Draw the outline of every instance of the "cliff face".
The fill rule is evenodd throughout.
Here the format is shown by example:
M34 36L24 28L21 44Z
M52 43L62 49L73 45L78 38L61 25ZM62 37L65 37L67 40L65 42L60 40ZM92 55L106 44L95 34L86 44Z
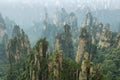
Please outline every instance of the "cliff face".
M99 24L97 27L97 31L95 37L96 40L99 48L106 48L110 46L111 46L112 34L112 30L111 32L109 24Z
M105 24L98 27L100 27L100 32L98 32L96 36L97 38L98 40L99 38L98 46L101 48L107 47L106 48L110 46L112 44L110 42L112 38L112 32L110 31L109 24Z
M76 56L76 62L79 62L77 63L81 62L81 60L83 57L84 52L87 51L88 44L87 44L89 41L88 33L86 28L82 28L81 31L79 39L79 43L78 41L79 45L78 43L78 48Z
M34 54L34 64L31 64L36 68L32 70L30 74L31 74L31 79L34 80L48 80L48 79L52 80L56 79L54 80L60 80L60 72L62 69L63 56L63 52L61 49L60 51L58 47L56 48L55 49L54 54L53 56L49 56L48 51L48 42L44 39L40 39L42 40L39 40L34 48L35 50L33 56ZM59 45L59 44L57 41L57 45Z
M57 48L57 47L61 50L63 50L64 54L63 53L63 57L67 57L73 59L74 59L74 49L73 45L72 36L70 29L70 27L67 23L64 27L64 32L57 35L56 38L55 48ZM58 44L59 42L59 46Z
M39 40L35 46L34 49L35 49L34 52L34 60L32 65L34 65L32 66L36 68L32 70L31 73L31 80L46 80L48 78L48 74L47 71L44 71L46 69L47 70L48 70L47 67L48 69L46 58L47 60L48 54L48 43L45 38L40 40ZM42 71L40 70L44 70Z
M92 25L93 21L93 17L91 13L90 12L86 14L85 23L83 23L87 26Z
M117 48L120 48L120 33L118 34L117 34L116 38L117 44Z
M77 30L77 25L78 27L77 19L78 21L76 14L74 12L68 13L67 12L63 7L61 10L56 12L53 17L53 23L54 23L56 27L60 27L66 25L64 24L69 24L67 25L71 26L71 30L73 31Z
M68 15L67 11L63 8L61 10L57 10L54 14L53 18L53 22L56 27L59 27L64 26L68 17Z
M91 13L88 13L86 16L84 21L82 25L84 28L85 26L88 32L91 36L92 40L92 44L97 44L99 48L102 48L111 46L111 42L110 44L112 37L112 32L110 30L110 26L107 22L106 24L98 23L97 19L92 16Z
M17 36L13 36L15 37L8 42L7 51L7 55L8 59L12 62L10 62L11 66L13 64L18 64L18 63L22 61L20 60L23 60L27 54L28 55L30 52L30 43L28 37L24 32L23 30L21 31L19 31L21 32L15 35Z
M55 48L54 46L55 50L60 50L60 45L59 38L56 37L55 42Z
M0 68L0 75L1 75L5 74L6 70L5 72L6 68L7 61L6 52L6 46L8 41L8 37L6 33L7 33L6 28L6 26L3 18L1 14L0 15L0 65L1 63ZM4 66L4 67L3 68L3 66Z
M54 79L59 80L60 79L60 75L59 77L60 74L61 69L62 71L62 65L63 59L62 54L63 56L63 51L61 50L57 50L55 53L54 59L53 62L54 63L53 66Z
M86 43L86 39L79 38L78 50L77 53L76 58L76 62L82 61L81 60L81 59L83 56L84 50L85 52Z
M77 29L77 18L75 14L76 13L71 12L68 16L67 21L66 19L66 23L70 25L71 26L71 30L74 31L78 30Z
M100 64L98 64L96 70L95 68L95 64L94 63L90 61L90 54L88 52L84 52L84 56L83 57L81 66L81 70L79 74L79 80L103 80L103 77L100 72L101 68Z
M3 18L1 14L0 15L0 41L1 41L3 37L6 33L6 26Z
M87 68L88 70L88 59L89 61L88 57L89 59L89 54L88 53L84 53L84 57L82 61L81 68L81 70L79 80L87 80L87 75L88 77L87 73L88 74Z
M3 44L0 44L0 65L1 63L0 68L0 74L1 76L5 74L6 72L7 65L6 67L7 62L6 51L6 49Z
M1 14L0 15L0 28L4 30L5 29L6 29L4 20Z

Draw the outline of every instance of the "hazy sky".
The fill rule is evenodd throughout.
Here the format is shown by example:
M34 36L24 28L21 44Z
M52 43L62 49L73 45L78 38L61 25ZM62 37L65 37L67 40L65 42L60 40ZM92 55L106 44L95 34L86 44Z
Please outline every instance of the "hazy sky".
M84 5L89 5L91 7L95 7L104 8L102 7L107 8L119 9L120 7L120 0L0 0L0 4L4 5L3 4L5 5L10 4L14 5L17 4L27 4L28 5L39 4L47 6L52 5L61 6L61 7L68 4L68 3L71 4L76 5L82 7Z
M52 9L56 7L60 8L63 8L63 6L66 10L71 12L71 10L75 11L78 7L81 9L85 9L83 8L87 6L93 10L104 9L120 9L120 0L0 0L0 14L1 12L3 16L6 17L6 16L10 18L10 19L23 26L30 25L35 21L39 21L41 15L44 11L44 7L46 7L50 15L50 13L55 10Z

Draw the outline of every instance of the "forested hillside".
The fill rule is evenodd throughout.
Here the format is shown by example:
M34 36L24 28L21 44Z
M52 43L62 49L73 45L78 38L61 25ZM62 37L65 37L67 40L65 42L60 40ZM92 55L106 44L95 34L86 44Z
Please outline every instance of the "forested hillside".
M61 11L57 10L56 11L52 19L51 17L52 17L47 10L46 6L45 8L44 19L42 19L33 25L35 28L28 27L30 28L27 31L23 29L22 28L22 27L13 21L8 18L4 18L0 13L0 80L120 80L120 26L119 24L120 20L118 19L120 16L118 15L120 12L119 10L114 12L108 11L91 11L79 12L79 8L77 11L73 12L67 12L64 7L59 10ZM117 30L117 31L113 30L114 26L116 26ZM112 18L116 18L116 21L112 20ZM112 16L110 15L115 14L117 15ZM108 12L109 15L105 14ZM101 14L104 16L99 16ZM110 17L106 17L106 16L106 15Z

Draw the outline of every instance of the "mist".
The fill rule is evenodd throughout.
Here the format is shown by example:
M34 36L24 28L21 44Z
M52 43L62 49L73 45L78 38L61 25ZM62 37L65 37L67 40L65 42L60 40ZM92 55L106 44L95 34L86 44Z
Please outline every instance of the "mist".
M120 4L120 0L0 0L0 80L119 80L120 78Z
M28 28L33 25L34 22L38 22L43 19L45 10L43 9L46 7L50 18L51 16L52 18L54 12L59 9L64 8L69 12L73 12L77 10L78 9L82 10L83 9L87 7L89 7L91 11L96 11L105 9L106 10L116 10L120 9L120 1L118 0L84 0L86 1L82 0L43 0L45 1L41 0L1 0L0 3L0 13L5 17L7 17L14 21L19 25L21 26L19 27L26 28L24 29Z

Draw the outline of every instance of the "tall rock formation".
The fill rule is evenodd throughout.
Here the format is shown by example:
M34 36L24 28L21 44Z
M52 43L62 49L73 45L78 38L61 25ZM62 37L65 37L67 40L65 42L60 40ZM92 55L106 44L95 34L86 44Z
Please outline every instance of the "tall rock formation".
M12 38L16 37L19 33L20 35L20 27L17 25L15 25L12 32Z
M110 29L110 26L107 22L106 24L98 23L97 18L93 17L91 13L89 13L91 12L87 13L84 21L82 25L84 28L85 26L88 32L90 36L91 34L92 44L97 44L99 48L105 48L111 46L111 42L110 44L112 37L112 33Z
M82 28L81 31L81 33L79 37L79 41L78 48L76 56L76 62L79 62L77 63L81 62L82 59L85 51L87 51L88 44L87 43L89 42L89 38L88 33L86 29L87 28Z
M0 72L1 78L3 74L4 75L5 74L5 70L7 66L6 67L7 62L6 51L6 46L8 42L8 37L6 29L6 25L4 20L1 14L0 15L0 65L1 63L0 68Z
M84 27L86 27L87 30L89 35L91 35L92 43L93 44L97 43L96 42L96 36L95 35L97 31L97 27L98 23L97 18L93 17L91 13L89 11L86 15L84 20L81 26Z
M0 15L0 44L1 42L3 37L6 33L6 27L5 22L1 14Z
M24 80L24 79L31 80L48 80L49 78L49 70L48 66L49 68L48 62L51 60L48 60L49 55L48 52L48 40L47 42L46 38L43 38L39 40L33 48L34 49L30 51L32 52L27 56L27 58L24 63L24 64L21 69L21 73L25 73L20 75L21 78L19 79Z
M53 25L54 23L56 27L59 27L64 26L68 17L68 15L67 11L63 8L59 10L56 10L55 14L54 12L53 21Z
M117 48L120 48L120 33L118 34L117 35L116 40L117 44Z
M12 66L12 64L16 64L20 62L21 62L22 59L24 59L24 57L30 53L30 43L28 37L24 32L23 30L18 30L19 28L18 29L19 25L18 27L17 25L17 30L15 30L16 28L14 28L13 33L13 39L10 40L7 47L7 54L9 61ZM17 32L18 31L20 32Z
M5 24L5 22L1 14L0 15L0 28L2 29L6 29Z
M85 19L85 25L87 26L92 25L93 21L93 18L91 13L89 12L88 12Z
M84 53L84 57L82 61L81 68L81 70L79 80L89 80L87 79L88 77L88 70L87 72L88 68L88 64L89 66L88 62L89 58L89 54L88 53Z
M19 28L16 29L19 31L18 33L14 27L13 34L13 38L10 40L9 41L7 47L7 53L9 68L9 73L7 75L7 80L11 80L15 79L15 80L18 78L14 75L10 75L12 74L16 74L20 75L21 67L22 63L26 60L28 54L29 56L30 52L30 43L28 37L24 32L24 31L20 29L21 30L18 30ZM18 69L15 71L13 70ZM17 27L19 27L18 25Z
M82 59L81 70L79 76L79 80L104 80L102 75L100 71L101 69L100 63L99 65L98 65L96 69L95 70L95 66L93 62L90 62L90 56L88 52L84 52L84 58Z
M77 25L77 18L74 12L71 12L68 17L66 21L66 23L70 25L71 27L71 31L76 31L78 26Z
M89 12L88 12L85 17L84 21L82 22L82 26L86 26L89 31L90 27L92 27L93 23L93 17L91 13Z
M35 49L34 53L35 51L34 60L35 58L34 65L35 69L33 70L31 74L32 74L31 78L33 79L31 80L47 80L48 78L48 68L47 64L48 52L48 43L45 38L44 39L40 39L37 43L34 48Z
M16 23L8 18L7 16L4 20L6 25L6 30L9 38L12 38L12 33L14 26Z
M105 48L111 46L111 42L110 44L112 37L112 31L110 31L110 29L109 24L107 24L101 25L103 24L99 25L100 32L97 32L96 36L98 39L99 40L98 45L100 48Z
M62 33L57 35L56 37L56 48L59 47L61 51L62 49L64 54L63 55L63 57L67 57L73 59L74 59L74 49L73 45L72 36L71 32L70 27L67 23L64 27L64 32ZM58 42L59 44L58 46L57 44Z
M60 80L60 73L62 69L63 55L63 51L61 50L56 50L54 55L53 66L54 79L56 80Z

